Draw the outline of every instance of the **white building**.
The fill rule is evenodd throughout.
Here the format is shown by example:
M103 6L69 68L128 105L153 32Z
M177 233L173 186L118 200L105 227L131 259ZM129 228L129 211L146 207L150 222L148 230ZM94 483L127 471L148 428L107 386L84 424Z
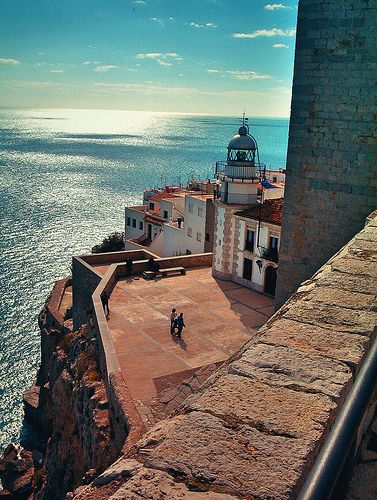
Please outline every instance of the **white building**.
M238 132L230 141L228 146L227 161L216 163L216 174L222 185L215 202L215 215L213 273L215 277L236 282L270 295L274 295L276 283L276 272L280 239L280 224L283 201L285 171L268 171L267 176L265 166L259 162L259 155L256 139L249 132L245 119Z
M213 201L213 190L216 183L192 181L188 189L170 186L154 192L149 192L144 205L128 207L125 208L125 249L147 248L152 252L163 257L195 253L211 252L213 247L214 208Z

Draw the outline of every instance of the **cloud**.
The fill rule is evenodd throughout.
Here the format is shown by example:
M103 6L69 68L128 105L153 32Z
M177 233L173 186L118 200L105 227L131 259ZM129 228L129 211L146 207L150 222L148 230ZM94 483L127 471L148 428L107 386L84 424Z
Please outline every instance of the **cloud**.
M90 65L91 63L91 61L86 61L81 64L83 65Z
M105 65L99 66L94 69L95 72L106 72L113 69L119 68L119 66L110 64L109 65Z
M54 69L50 70L50 73L64 73L64 70L62 69Z
M164 53L156 52L152 52L150 53L140 53L135 56L138 59L149 59L156 60L157 63L161 65L167 66L172 65L172 61L180 61L183 59L177 53L173 52Z
M292 10L292 7L280 3L278 4L268 4L264 6L264 9L269 11L282 10Z
M188 25L190 26L197 29L208 28L216 28L219 26L214 23L210 22L209 22L205 24L201 24L193 22L192 22Z
M159 18L155 17L151 17L150 20L152 20L152 21L157 23L158 24L162 27L165 27L165 24L163 20Z
M228 70L230 71L226 71L226 74L232 75L235 79L242 80L247 80L266 79L270 78L273 76L266 74L262 74L252 71L242 71Z
M15 59L7 58L0 58L0 64L11 65L16 65L20 64L20 61Z
M158 59L157 62L159 65L166 66L172 66L172 63L170 62L165 61Z
M276 48L289 48L289 45L277 43L278 44L273 44L273 47Z
M146 5L146 1L142 0L134 0L133 3L133 4L138 5Z
M207 69L207 72L211 74L216 74L222 77L229 75L234 78L238 80L256 80L272 78L272 76L267 74L263 74L252 71L230 70L223 71L215 69Z
M35 63L36 68L37 67L40 67L46 65L46 62L39 62Z
M251 33L233 33L233 38L251 38L264 37L287 36L291 37L296 35L296 29L292 28L284 30L279 28L273 28L271 29L265 29L257 30Z

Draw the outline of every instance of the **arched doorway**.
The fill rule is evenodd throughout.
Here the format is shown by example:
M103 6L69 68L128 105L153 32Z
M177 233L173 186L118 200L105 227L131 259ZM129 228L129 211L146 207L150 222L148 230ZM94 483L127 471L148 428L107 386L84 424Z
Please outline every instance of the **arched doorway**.
M267 266L265 272L265 278L264 289L265 293L270 295L275 296L276 283L277 275L276 268L272 266Z

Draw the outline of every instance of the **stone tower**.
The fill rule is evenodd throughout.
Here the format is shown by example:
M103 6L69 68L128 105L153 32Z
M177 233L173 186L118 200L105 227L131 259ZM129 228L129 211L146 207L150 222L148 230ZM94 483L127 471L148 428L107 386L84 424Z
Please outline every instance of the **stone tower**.
M364 225L365 218L376 206L377 166L377 90L377 0L300 0L299 5L287 166L287 171L278 275L276 303L279 307L296 289L301 282L307 279L337 251Z

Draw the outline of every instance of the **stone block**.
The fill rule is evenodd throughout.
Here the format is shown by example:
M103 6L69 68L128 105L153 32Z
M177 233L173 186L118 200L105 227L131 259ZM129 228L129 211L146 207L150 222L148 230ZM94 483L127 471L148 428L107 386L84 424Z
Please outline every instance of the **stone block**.
M176 417L164 428L163 424L158 425L157 430L152 429L142 440L145 446L153 447L144 465L153 469L158 469L180 478L187 483L206 485L215 491L234 492L240 497L273 498L279 500L293 498L301 479L310 468L317 450L316 444L309 439L305 440L273 435L242 424L197 411L182 416Z
M335 401L342 400L352 384L352 374L350 368L342 362L313 353L304 352L292 347L280 346L258 343L247 348L240 359L231 364L229 369L230 373L238 374L273 385L276 390L280 387L302 392L327 395Z
M330 328L334 331L346 332L373 337L376 321L375 314L372 312L359 310L357 311L338 307L319 302L301 302L294 303L288 307L283 305L284 319L292 319L303 323Z
M263 327L261 333L263 342L268 344L286 346L298 349L305 353L315 353L339 360L355 367L361 362L370 344L370 339L364 336L337 331L330 328L324 328L317 325L313 325L281 318L278 323L274 322L267 326Z

